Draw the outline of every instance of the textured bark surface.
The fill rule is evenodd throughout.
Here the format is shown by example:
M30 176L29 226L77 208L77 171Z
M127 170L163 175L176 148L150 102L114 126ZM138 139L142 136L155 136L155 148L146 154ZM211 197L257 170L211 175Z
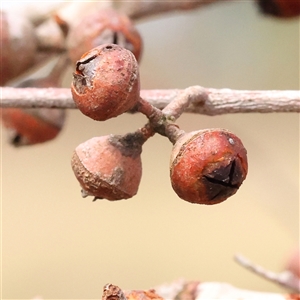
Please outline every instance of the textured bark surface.
M300 113L300 91L295 90L279 91L281 90L265 91L250 91L242 90L222 89L204 88L203 92L194 97L190 105L185 111L188 112L209 115L217 115L233 113L251 113L258 112L262 113L285 112L291 112ZM42 88L44 89L31 88L21 89L23 88L1 87L1 98L0 107L25 107L76 108L76 105L72 99L71 90L67 88ZM141 90L141 97L159 109L163 109L184 90L174 89L169 90Z

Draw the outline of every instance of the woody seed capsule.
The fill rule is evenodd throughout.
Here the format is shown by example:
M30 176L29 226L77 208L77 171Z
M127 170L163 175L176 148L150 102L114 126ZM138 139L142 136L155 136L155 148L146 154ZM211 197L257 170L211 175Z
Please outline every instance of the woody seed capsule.
M110 200L117 200L131 198L137 193L142 173L142 168L140 154L142 149L139 137L134 134L128 134L124 136L112 135L95 137L79 145L74 151L71 162L74 173L82 188L82 195L86 196L90 195L100 199L104 198Z
M106 44L95 48L83 55L81 59L77 62L72 84L71 89L74 101L82 113L95 120L102 121L115 117L133 108L139 100L140 85L138 65L134 55L129 51L117 45L111 44Z
M0 42L1 46L0 59L0 85L4 85L9 81L20 75L29 69L33 63L35 59L37 47L37 41L33 26L27 19L17 14L0 11Z
M299 0L255 0L258 4L260 10L263 14L279 18L292 18L299 17L300 13L300 4Z
M66 41L68 53L73 63L80 59L83 54L91 49L103 44L116 44L132 52L137 60L138 62L140 60L142 51L142 38L131 20L124 14L109 8L95 11L86 15L82 18L79 21L74 27L71 27Z
M232 133L223 129L207 129L183 134L179 137L174 146L171 157L170 174L172 186L174 190L180 198L192 203L205 204L215 204L223 201L237 192L238 189L246 177L247 173L247 153L240 139Z

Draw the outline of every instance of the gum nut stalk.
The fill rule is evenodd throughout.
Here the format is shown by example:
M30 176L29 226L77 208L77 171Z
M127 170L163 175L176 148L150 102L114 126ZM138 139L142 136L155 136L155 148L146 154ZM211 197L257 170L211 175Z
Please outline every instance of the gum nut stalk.
M235 135L226 129L210 129L195 131L181 135L176 142L172 150L170 166L170 174L172 186L174 190L180 198L192 203L205 204L215 204L223 201L237 192L238 189L246 177L248 168L247 159L247 153L240 139Z
M136 140L134 135L125 137L116 135L106 135L108 136L95 137L79 145L75 150L72 157L71 163L73 171L82 188L83 196L89 195L100 199L104 198L110 200L117 200L131 198L137 193L142 173L142 167L140 154L142 150L141 144Z
M111 44L106 44L95 48L84 54L81 59L77 62L72 84L71 89L74 101L82 113L95 120L102 121L115 117L133 108L139 100L140 84L138 64L133 54L129 51L117 45Z

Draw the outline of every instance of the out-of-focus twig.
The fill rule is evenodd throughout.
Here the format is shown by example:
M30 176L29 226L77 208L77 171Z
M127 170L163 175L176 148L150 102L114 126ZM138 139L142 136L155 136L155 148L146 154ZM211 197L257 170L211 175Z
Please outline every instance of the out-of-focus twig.
M127 15L134 20L135 20L151 16L174 11L190 10L200 8L213 3L224 2L224 0L195 0L173 1L147 1L143 0L129 1L121 1L115 0L114 3L115 7Z
M266 279L282 286L298 293L300 293L300 278L299 278L292 273L288 271L280 272L282 273L277 273L267 270L259 265L255 264L243 256L241 255L235 255L235 259L239 264L258 275L259 275Z
M162 109L168 105L172 100L185 91L185 95L192 98L191 104L187 107L186 112L189 112L208 115L217 115L233 113L241 113L258 112L262 113L281 112L300 112L300 91L253 91L241 90L221 89L205 88L198 86L188 88L191 93L186 93L186 90L173 89L167 90L141 90L141 97L149 102L157 108ZM76 108L69 88L48 88L44 89L32 88L28 88L24 89L20 88L2 87L0 91L1 95L0 107L12 107L35 108L39 107L58 108Z
M35 19L31 12L32 10L30 4L28 5L28 9L24 8L24 10L28 11L28 17L32 20L43 20L43 22L39 21L34 21L39 24L36 29L37 40L38 38L39 49L50 52L60 52L64 50L64 39L61 33L61 31L53 16L56 16L67 23L71 27L76 25L80 21L82 17L90 12L95 10L109 7L114 8L127 15L133 20L141 20L147 17L175 11L191 10L205 7L209 4L223 2L225 0L195 0L173 1L148 1L142 0L130 1L109 0L105 1L76 1L62 2L63 4L56 6L58 7L49 6L49 11L47 16L47 9L35 9Z

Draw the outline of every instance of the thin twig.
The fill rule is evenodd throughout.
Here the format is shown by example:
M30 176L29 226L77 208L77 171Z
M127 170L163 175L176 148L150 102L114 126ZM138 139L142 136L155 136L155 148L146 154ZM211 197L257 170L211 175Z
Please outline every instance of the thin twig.
M268 280L278 284L284 287L294 291L298 293L300 293L300 278L296 277L292 272L286 271L280 273L276 273L265 269L259 265L255 264L246 258L241 255L235 255L235 259L239 264L258 275L259 275Z
M253 91L241 90L221 89L205 88L199 87L197 88L189 88L190 91L197 91L197 94L185 94L189 97L193 97L191 103L186 112L208 115L217 115L233 113L241 113L258 112L262 113L281 112L291 112L300 113L300 91L295 91L291 90L285 91ZM0 92L1 98L0 107L12 107L35 108L39 107L56 108L76 108L69 88L46 88L42 89L36 88L23 88L1 87ZM157 108L162 109L168 105L171 101L186 90L171 89L169 90L141 90L141 97Z
M135 20L155 15L174 11L185 10L190 10L199 8L205 6L209 4L220 2L224 2L224 0L195 0L173 1L148 1L144 0L126 1L122 1L114 0L113 3L115 7L124 13L128 15L131 19Z

